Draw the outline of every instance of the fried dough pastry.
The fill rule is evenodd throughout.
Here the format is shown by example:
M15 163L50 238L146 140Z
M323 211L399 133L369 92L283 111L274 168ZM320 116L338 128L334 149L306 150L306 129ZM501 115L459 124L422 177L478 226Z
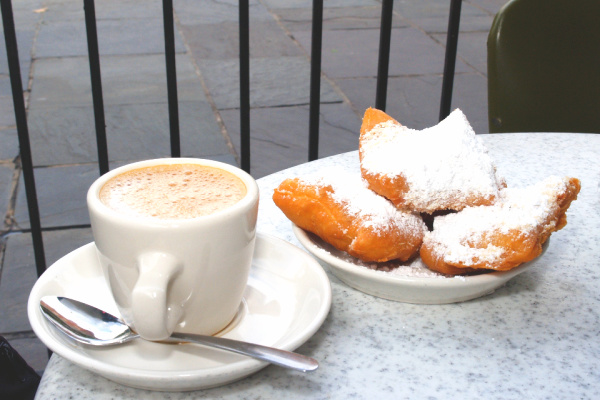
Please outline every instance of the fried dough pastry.
M287 179L276 188L273 195L273 201L293 223L305 230L312 232L339 250L344 251L363 261L380 262L397 259L406 261L418 253L426 228L420 216L415 214L398 210L387 200L368 189L360 174L353 175L339 169L321 172L318 177L312 177Z
M457 109L436 126L419 131L407 128L380 110L369 108L364 114L359 143L359 155L362 175L372 190L388 199L399 208L411 211L430 214L437 211L448 210L459 211L468 206L490 205L496 201L500 189L506 186L504 180L496 174L496 169L484 146L471 127L463 113Z
M435 218L433 231L426 233L420 252L421 259L430 269L448 275L466 274L483 270L507 271L521 264L532 260L542 253L542 245L552 233L561 229L566 225L566 212L572 201L576 199L580 189L580 181L575 178L561 178L553 176L537 184L523 189L504 189L497 203L490 206L468 207L460 212Z
M362 122L360 130L360 135L366 134L372 130L378 125L384 123L400 127L402 125L397 121L383 111L370 107L365 111ZM377 132L373 133L377 135Z

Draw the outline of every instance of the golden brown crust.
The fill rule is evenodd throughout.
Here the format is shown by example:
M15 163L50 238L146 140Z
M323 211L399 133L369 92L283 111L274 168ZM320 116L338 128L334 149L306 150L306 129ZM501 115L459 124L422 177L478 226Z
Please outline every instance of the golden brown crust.
M504 249L503 255L494 261L482 260L475 258L467 265L463 262L448 262L431 244L423 245L420 250L420 255L423 262L432 270L443 274L452 276L457 275L465 275L484 270L507 271L514 268L523 263L528 262L538 257L542 251L542 243L539 236L532 235L517 231L510 231L512 232L502 234L496 233L485 240L467 243L474 248L484 248L491 245Z
M468 122L460 110L456 110L447 120L437 126L435 131L431 130L425 133L407 130L398 130L402 125L383 111L370 108L365 111L359 137L359 156L362 176L368 183L370 189L387 198L397 207L409 211L428 213L445 210L459 211L468 206L492 205L496 200L499 189L505 186L505 182L495 175L495 171L490 158L482 154L486 151L477 141ZM447 151L443 148L435 148L442 146L434 141L442 135L450 135L455 133L459 135L453 143L461 142L464 137L470 138L465 142L465 149L460 149L460 158L456 153L448 157L449 163L458 159L467 159L478 160L472 164L465 164L460 170L453 169L451 164L431 162L437 159L442 161L443 157L431 156L435 149L440 155ZM424 175L421 180L409 179L411 175L408 170L400 167L402 159L408 159L412 156L415 160L414 165L418 166L417 170ZM429 190L423 191L422 181L435 182L435 176L440 176L443 171L452 171L457 174L444 181L441 188L431 184ZM366 164L373 165L373 159L378 164L382 158L399 160L398 164L386 162L391 169L382 171L380 165L375 171L368 168ZM381 150L398 145L398 151L386 158L380 156ZM470 170L475 178L470 180L463 177ZM482 182L480 187L469 186L468 182ZM415 139L421 134L426 135L423 139ZM468 185L462 185L457 176ZM372 154L376 154L367 161L367 157ZM423 157L414 157L415 153ZM432 195L437 188L437 195Z
M401 209L407 209L407 211L413 211L406 208L404 197L408 191L409 187L405 179L400 175L394 177L394 178L384 175L371 173L361 167L361 173L363 177L367 182L370 189L382 196L388 199L397 207Z
M542 251L542 246L552 233L561 229L566 225L566 212L572 201L576 199L581 187L578 178L568 178L565 182L564 190L557 193L550 201L553 205L542 220L526 229L522 227L516 229L502 230L492 227L488 230L482 231L471 237L458 237L458 241L467 248L476 249L498 249L497 256L478 257L483 253L474 251L472 258L460 260L450 257L445 243L432 239L433 233L427 235L420 250L421 259L431 270L448 275L461 275L483 270L507 271L538 257ZM498 207L482 207L480 210L489 210L489 215L498 212ZM461 212L455 215L460 218Z
M425 226L420 217L412 214L406 214L401 218L392 220L384 226L375 226L364 217L354 215L338 200L334 198L334 188L330 185L316 185L306 183L297 178L284 180L273 193L273 201L293 223L305 230L312 232L336 248L364 261L373 262L382 262L397 259L405 261L417 254L425 231Z
M477 269L465 267L463 268L450 265L444 262L442 257L437 254L429 249L424 250L424 246L421 245L420 254L421 259L426 266L431 270L448 276L465 275L471 274L478 271Z
M572 202L577 199L578 194L581 189L581 182L575 178L569 178L566 190L558 195L556 199L556 204L558 204L558 209L556 213L553 217L549 218L549 222L554 221L555 225L547 222L540 235L543 243L549 238L552 233L561 229L567 224L567 220L566 213Z
M362 124L360 130L360 134L366 133L372 130L376 126L382 123L387 122L392 122L400 126L401 124L383 111L370 107L366 109L363 117Z
M379 194L387 198L396 206L402 206L404 202L403 196L408 190L408 186L402 176L398 176L392 179L392 178L379 174L373 174L366 170L361 166L361 173L363 177L367 182L370 189ZM387 114L383 111L373 108L367 108L364 114L362 124L360 129L359 148L359 159L362 160L363 156L365 139L372 130L378 125L384 123L391 123L398 126L402 126L399 122Z
M345 228L352 225L352 219L335 205L332 199L328 194L332 189L328 188L321 190L315 186L302 185L299 179L286 179L274 190L273 197L274 202L294 224L319 236L338 249L348 248L352 240L351 236L343 232Z

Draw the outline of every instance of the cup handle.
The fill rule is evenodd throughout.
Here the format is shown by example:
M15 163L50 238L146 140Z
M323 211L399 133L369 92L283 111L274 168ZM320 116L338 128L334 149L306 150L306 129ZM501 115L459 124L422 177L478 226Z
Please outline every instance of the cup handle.
M159 252L149 252L140 255L137 259L139 276L132 292L131 305L133 321L136 332L143 338L149 340L162 340L168 338L172 333L176 324L180 318L182 313L181 308L170 308L167 303L168 295L167 291L169 284L182 267L181 263L172 255Z

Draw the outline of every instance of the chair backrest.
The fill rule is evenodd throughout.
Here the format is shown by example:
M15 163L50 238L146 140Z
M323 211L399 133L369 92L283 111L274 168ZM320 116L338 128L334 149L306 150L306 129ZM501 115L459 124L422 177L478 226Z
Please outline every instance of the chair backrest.
M488 38L488 78L489 122L490 132L542 131L583 132L600 133L600 24L598 20L600 13L600 0L511 0L499 11L494 20Z

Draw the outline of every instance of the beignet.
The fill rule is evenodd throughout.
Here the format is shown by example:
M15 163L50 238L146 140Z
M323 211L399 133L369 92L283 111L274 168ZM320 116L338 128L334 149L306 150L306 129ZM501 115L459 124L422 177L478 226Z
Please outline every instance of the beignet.
M421 259L432 270L448 275L457 275L483 270L505 271L532 260L542 253L542 245L552 233L563 228L566 224L566 212L572 201L576 199L580 189L580 181L575 178L561 178L552 176L537 184L523 189L504 189L497 203L490 206L468 207L459 212L434 218L433 231L426 233L420 252Z
M400 211L387 200L368 189L366 183L358 173L354 175L340 169L334 169L322 172L318 176L287 179L276 188L273 195L273 201L294 224L317 235L332 246L364 261L382 262L397 259L404 261L410 259L418 253L426 228L420 216L413 213Z
M451 210L459 211L468 206L489 205L494 203L498 196L499 190L505 186L504 180L497 175L495 166L486 149L471 127L463 113L458 108L437 125L420 131L407 128L380 110L369 108L364 115L359 142L359 150L361 173L372 190L387 198L399 208L411 211L431 214L436 211Z

